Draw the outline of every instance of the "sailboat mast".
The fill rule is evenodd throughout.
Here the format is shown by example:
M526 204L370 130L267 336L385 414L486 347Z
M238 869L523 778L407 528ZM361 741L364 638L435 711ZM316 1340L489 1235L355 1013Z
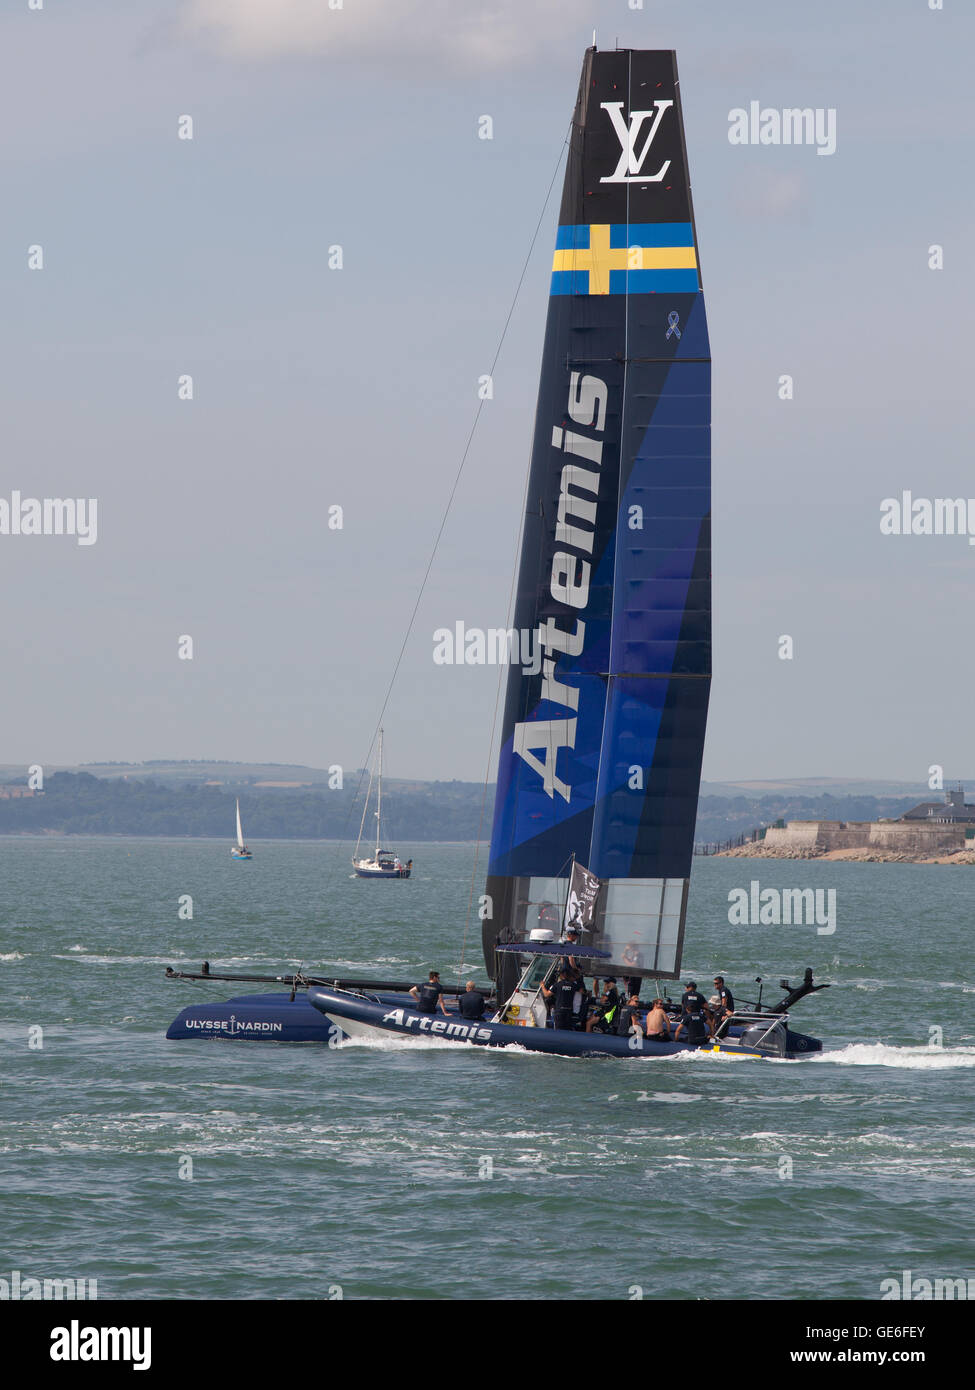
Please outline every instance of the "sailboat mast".
M380 846L381 828L382 771L383 731L381 727L379 731L378 756L378 779L377 802L376 839L376 857L377 860Z
M595 50L586 52L570 139L554 255L513 629L543 633L544 670L509 665L486 895L493 911L483 924L484 959L497 979L507 967L507 956L494 954L498 938L517 942L558 894L573 851L605 886L594 924L594 942L615 972L678 980L710 684L710 357L675 57L671 50Z

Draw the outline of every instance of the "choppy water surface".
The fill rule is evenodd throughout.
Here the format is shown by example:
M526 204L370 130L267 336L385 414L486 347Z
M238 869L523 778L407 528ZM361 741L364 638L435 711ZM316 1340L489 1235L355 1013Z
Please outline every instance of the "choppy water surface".
M824 1038L828 1051L817 1060L759 1064L692 1055L651 1061L563 1059L434 1043L352 1044L336 1052L316 1044L166 1042L165 1026L184 1003L234 993L228 986L171 984L162 977L165 964L269 973L302 965L412 979L434 964L451 976L460 970L473 855L471 846L404 846L417 860L413 880L371 883L349 878L346 852L334 846L279 843L258 846L252 863L232 863L225 843L23 838L0 840L0 1035L4 1054L0 1141L0 1274L97 1278L101 1298L325 1298L340 1285L346 1298L627 1298L635 1285L649 1298L878 1298L884 1277L969 1277L975 1165L974 869L934 866L793 863L710 859L695 861L684 965L700 984L723 972L738 997L753 997L754 976L797 978L807 964L833 988L797 1006L796 1026ZM824 937L812 927L730 927L727 894L757 878L764 886L836 888L837 931ZM467 957L483 976L476 921L469 931ZM193 896L193 920L178 918L180 895ZM42 1049L27 1046L31 1026L44 1028Z

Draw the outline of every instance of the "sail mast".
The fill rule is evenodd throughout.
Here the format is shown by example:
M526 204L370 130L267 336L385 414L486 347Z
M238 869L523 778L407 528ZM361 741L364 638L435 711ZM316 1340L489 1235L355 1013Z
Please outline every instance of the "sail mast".
M483 931L487 966L497 975L496 940L522 940L563 892L566 866L574 854L602 882L593 943L607 952L618 973L676 978L680 964L710 680L710 360L675 57L671 51L586 52L572 128L555 249L513 627L538 634L542 669L509 668L487 889L491 912Z
M376 856L377 860L380 847L381 829L382 774L383 730L381 727L379 731L378 754L378 780L376 826Z

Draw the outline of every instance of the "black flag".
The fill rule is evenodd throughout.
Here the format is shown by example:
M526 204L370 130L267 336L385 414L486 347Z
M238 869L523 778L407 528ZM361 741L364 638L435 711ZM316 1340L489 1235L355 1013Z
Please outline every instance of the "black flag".
M567 929L574 926L581 936L584 932L593 930L597 901L600 885L599 878L578 862L574 862L572 867L563 925L563 941Z

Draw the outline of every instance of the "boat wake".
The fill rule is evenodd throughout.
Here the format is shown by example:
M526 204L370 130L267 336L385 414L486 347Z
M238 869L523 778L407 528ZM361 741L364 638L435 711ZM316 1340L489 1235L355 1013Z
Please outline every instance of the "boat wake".
M821 1064L829 1063L844 1066L883 1066L907 1069L943 1069L975 1067L975 1047L901 1047L878 1043L868 1044L853 1044L841 1049L823 1052L808 1060Z
M336 1050L344 1051L349 1049L412 1054L427 1051L464 1051L480 1055L493 1054L510 1054L535 1057L552 1055L534 1052L517 1044L509 1044L487 1048L458 1039L431 1038L391 1033L377 1033L372 1036L361 1034L354 1037L348 1037L339 1043Z
M381 1035L377 1032L374 1036L359 1035L345 1038L337 1044L335 1050L343 1051L352 1050L361 1050L385 1052L403 1052L410 1053L418 1051L452 1049L463 1044L442 1039L410 1037L391 1033Z
M641 1062L657 1062L685 1064L708 1064L712 1063L725 1064L732 1062L755 1060L754 1056L743 1056L739 1053L715 1051L709 1048L703 1048L699 1050L691 1050L658 1057L648 1057L636 1059ZM760 1060L778 1065L791 1066L797 1064L800 1059L765 1056Z

